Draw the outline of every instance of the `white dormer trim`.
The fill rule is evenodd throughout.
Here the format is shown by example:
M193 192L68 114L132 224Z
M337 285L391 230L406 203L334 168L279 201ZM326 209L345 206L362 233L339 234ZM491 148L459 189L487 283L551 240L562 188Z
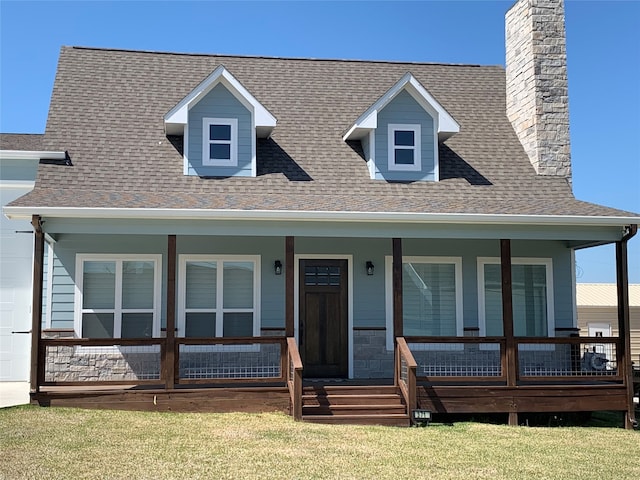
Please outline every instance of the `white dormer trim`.
M257 138L269 138L278 120L221 64L213 72L166 114L164 118L166 135L184 135L188 121L188 111L202 99L216 86L221 83L251 112L255 126L255 130Z
M421 106L426 111L433 117L439 141L442 141L459 132L460 126L456 121L418 81L410 72L408 72L376 102L372 105L360 116L343 137L343 140L357 140L362 138L371 131L377 128L377 114L402 91L406 90Z

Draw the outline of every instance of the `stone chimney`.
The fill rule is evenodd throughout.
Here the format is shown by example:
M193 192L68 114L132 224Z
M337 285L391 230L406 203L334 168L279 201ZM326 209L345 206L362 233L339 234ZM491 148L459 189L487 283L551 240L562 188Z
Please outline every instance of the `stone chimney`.
M506 14L506 100L507 115L537 174L564 177L571 184L571 169L565 35L563 0L518 0Z

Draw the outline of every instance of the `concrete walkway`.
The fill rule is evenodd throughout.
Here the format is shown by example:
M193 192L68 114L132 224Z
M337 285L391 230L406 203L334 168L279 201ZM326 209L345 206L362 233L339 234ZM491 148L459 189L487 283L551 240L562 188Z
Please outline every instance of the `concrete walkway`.
M29 392L30 386L28 382L0 382L0 408L26 404L29 404Z

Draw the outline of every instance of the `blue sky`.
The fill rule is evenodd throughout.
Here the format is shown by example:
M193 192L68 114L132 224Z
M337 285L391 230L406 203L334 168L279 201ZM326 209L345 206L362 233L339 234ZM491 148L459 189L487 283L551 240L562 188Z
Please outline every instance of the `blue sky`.
M389 60L504 65L504 14L513 1L333 2L312 1L204 2L47 1L41 2L0 0L0 132L40 133L44 131L59 50L64 45L151 50L273 56ZM566 0L566 22L574 193L579 199L640 213L640 27L640 1L602 1ZM611 245L577 253L578 282L615 282L615 254ZM640 235L629 244L630 281L640 284Z

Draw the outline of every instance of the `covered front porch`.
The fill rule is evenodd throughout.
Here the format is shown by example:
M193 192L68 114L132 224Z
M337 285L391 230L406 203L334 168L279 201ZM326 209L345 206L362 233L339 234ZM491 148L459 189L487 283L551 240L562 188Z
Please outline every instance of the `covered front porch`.
M440 413L506 413L511 424L518 424L518 413L607 410L624 412L628 428L635 422L632 401L631 360L628 355L628 330L626 242L634 232L633 228L617 243L620 337L576 337L574 328L554 323L550 336L521 336L514 333L511 239L498 240L501 287L501 335L487 335L491 319L485 319L484 327L464 323L456 326L455 335L410 335L403 311L403 265L406 261L402 238L381 239L390 243L390 281L387 285L391 323L372 325L354 321L353 306L356 287L352 257L333 253L313 254L296 249L298 238L285 236L280 265L284 282L284 317L279 326L262 323L249 335L184 335L178 325L187 307L180 305L180 258L176 235L166 235L166 272L162 281L167 319L159 334L143 338L85 338L74 329L43 329L41 323L44 235L38 218L33 218L36 231L35 283L32 358L32 400L43 405L70 405L87 407L187 411L288 411L296 419L339 421L358 423L410 424L412 411L422 409ZM344 303L337 292L334 308L345 308L344 337L338 340L335 331L321 331L321 324L326 324L326 315L309 338L309 322L303 321L302 295L318 293L331 297L330 284L305 282L304 260L314 267L329 259L346 260L345 280L349 286ZM357 388L345 393L332 383L320 395L304 383L323 375L322 367L332 366L327 377L357 380ZM322 336L343 346L335 352L331 348L334 342L326 341L318 358L303 339ZM374 390L382 385L389 388L383 392ZM385 263L376 261L378 272ZM325 360L335 354L336 362ZM371 374L379 364L378 375Z

